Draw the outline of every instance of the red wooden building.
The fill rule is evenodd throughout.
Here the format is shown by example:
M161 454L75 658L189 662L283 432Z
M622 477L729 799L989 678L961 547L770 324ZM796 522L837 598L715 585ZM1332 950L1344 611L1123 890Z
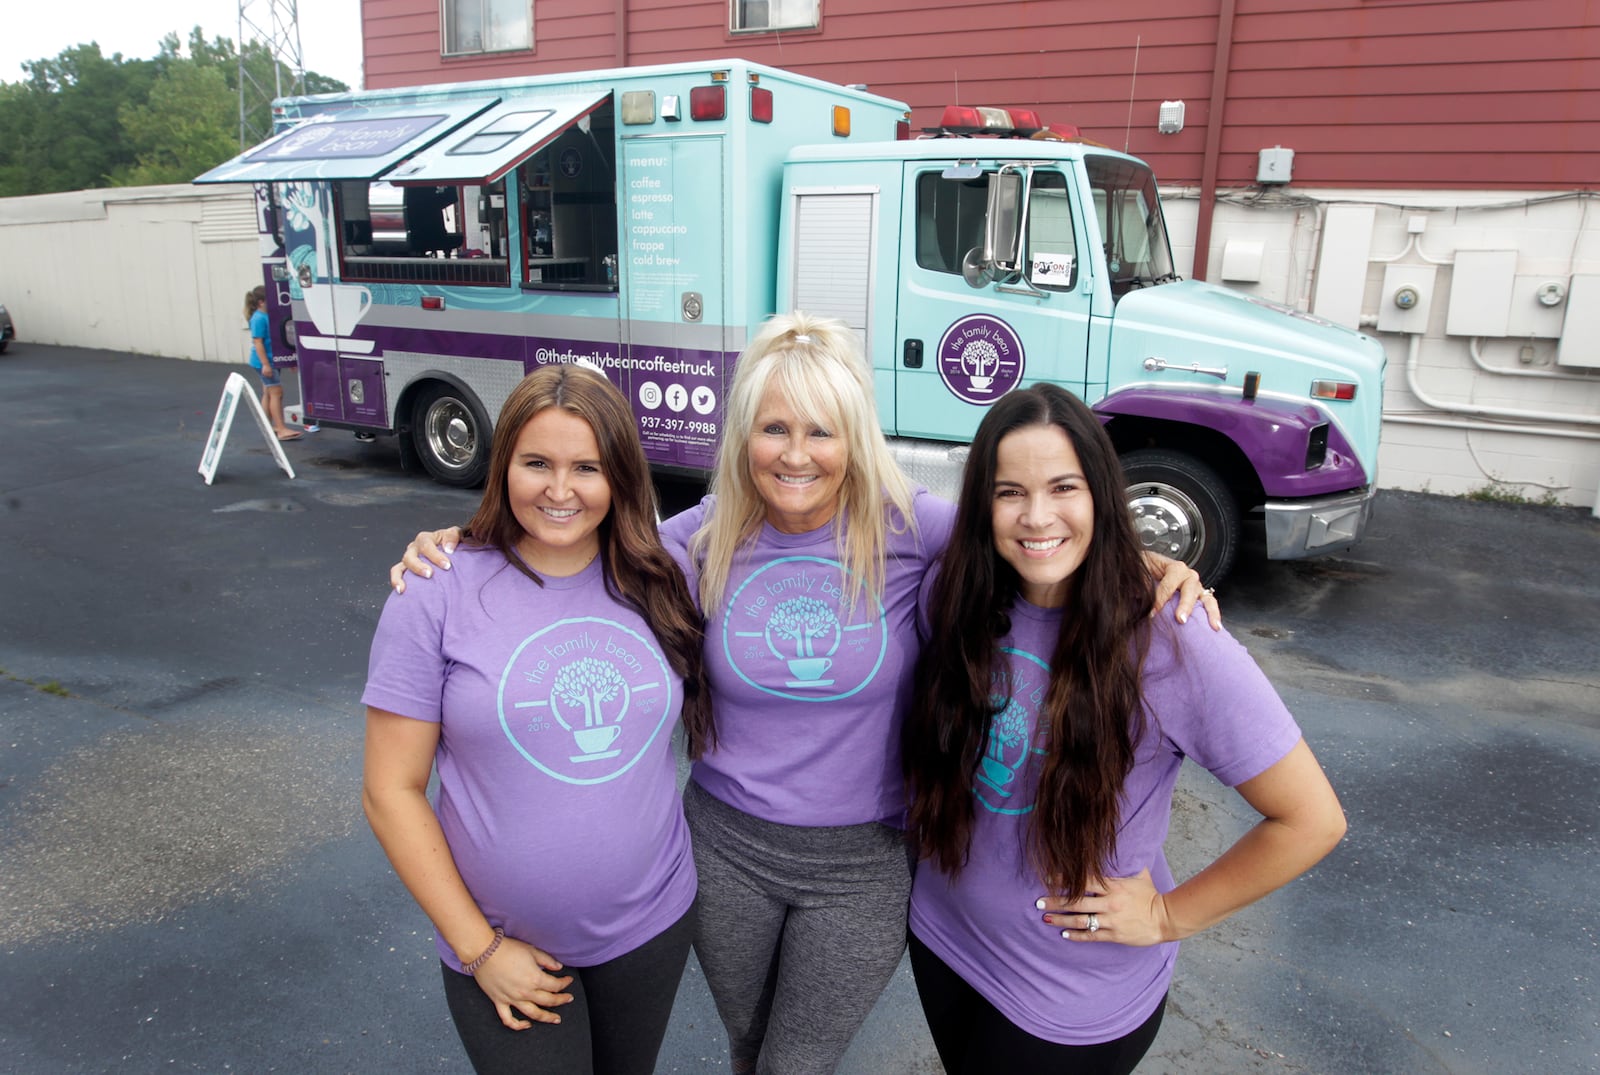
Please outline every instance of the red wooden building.
M362 0L366 86L377 88L737 55L839 83L858 83L914 106L913 123L932 124L945 103L1032 106L1052 121L1079 124L1090 137L1146 158L1167 184L1253 185L1260 148L1293 147L1295 183L1314 186L1505 189L1592 187L1600 177L1600 7L1588 0L1120 0L1009 0L981 5L962 0ZM1186 102L1186 125L1179 134L1157 134L1157 109L1168 99Z

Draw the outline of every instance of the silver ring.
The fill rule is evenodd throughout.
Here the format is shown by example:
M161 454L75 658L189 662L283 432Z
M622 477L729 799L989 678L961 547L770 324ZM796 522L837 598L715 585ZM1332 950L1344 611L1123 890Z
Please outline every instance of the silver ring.
M1211 587L1205 587L1202 592L1204 596L1215 598L1215 590Z
M1087 931L1092 933L1097 931L1101 928L1099 923L1097 914L1092 913L1087 915Z

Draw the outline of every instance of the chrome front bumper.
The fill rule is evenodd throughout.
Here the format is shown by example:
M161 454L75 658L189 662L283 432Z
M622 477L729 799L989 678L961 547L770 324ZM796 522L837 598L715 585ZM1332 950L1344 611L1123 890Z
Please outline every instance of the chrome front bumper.
M1267 555L1269 559L1294 559L1317 555L1345 548L1359 541L1367 526L1377 490L1373 485L1362 491L1321 498L1266 503L1265 520Z

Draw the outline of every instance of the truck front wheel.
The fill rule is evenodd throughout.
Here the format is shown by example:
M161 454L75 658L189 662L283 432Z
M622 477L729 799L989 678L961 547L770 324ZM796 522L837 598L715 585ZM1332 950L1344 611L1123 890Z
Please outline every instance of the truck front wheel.
M1209 466L1186 454L1160 449L1140 449L1121 457L1127 481L1126 496L1136 533L1146 549L1189 563L1200 575L1205 585L1213 585L1227 574L1234 561L1240 538L1240 523L1235 499L1230 489Z
M471 393L448 384L437 384L424 389L418 396L412 412L412 440L425 468L434 479L444 484L457 487L475 487L482 483L487 473L490 444L490 424L481 406Z

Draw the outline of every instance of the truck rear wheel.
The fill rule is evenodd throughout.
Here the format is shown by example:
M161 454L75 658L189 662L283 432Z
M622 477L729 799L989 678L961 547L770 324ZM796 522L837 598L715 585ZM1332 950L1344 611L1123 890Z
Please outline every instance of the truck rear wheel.
M1240 539L1240 523L1236 502L1231 490L1209 466L1186 454L1162 449L1140 449L1121 457L1127 481L1126 496L1135 531L1146 549L1187 562L1199 573L1205 585L1213 585L1226 575L1234 562Z
M487 472L490 443L490 425L481 405L469 391L441 383L423 389L414 405L411 433L414 446L425 468L434 479L444 484L459 487L474 487L482 484Z

